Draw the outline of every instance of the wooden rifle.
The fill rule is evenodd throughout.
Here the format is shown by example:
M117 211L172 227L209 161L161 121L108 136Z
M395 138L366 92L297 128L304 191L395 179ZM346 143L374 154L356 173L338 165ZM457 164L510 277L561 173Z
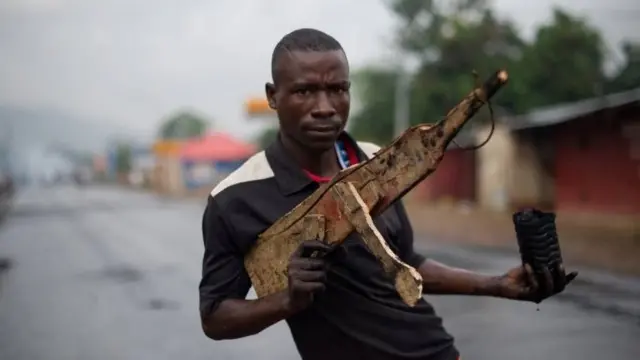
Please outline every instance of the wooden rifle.
M417 270L401 261L389 247L371 219L381 213L436 170L449 144L463 127L509 79L506 70L500 70L471 92L440 121L435 124L423 124L411 127L389 145L379 151L369 160L345 169L277 221L259 236L256 243L245 257L245 266L259 298L286 289L288 285L287 270L289 259L301 242L316 239L328 244L339 245L354 231L358 232L363 242L378 259L387 274L394 279L395 287L402 300L411 307L422 297L422 279Z

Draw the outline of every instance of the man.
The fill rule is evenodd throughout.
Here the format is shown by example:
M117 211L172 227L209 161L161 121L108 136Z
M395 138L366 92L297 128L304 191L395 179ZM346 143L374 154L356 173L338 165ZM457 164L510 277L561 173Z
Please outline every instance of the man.
M243 264L244 256L262 232L342 169L370 157L379 148L371 144L355 142L344 130L350 107L349 65L341 45L331 36L314 29L299 29L285 36L276 46L272 58L272 83L265 85L269 104L278 114L280 129L278 138L270 147L254 156L218 185L209 196L202 224L205 247L200 294L200 307L203 331L214 340L241 338L255 334L282 320L287 321L302 359L372 360L401 359L456 360L459 356L451 335L447 333L431 305L423 299L414 307L405 306L377 260L354 234L336 249L316 241L305 242L291 258L288 268L289 287L286 291L254 300L245 300L251 284ZM374 220L393 251L405 262L417 268L424 280L424 293L482 295L539 302L552 294L536 295L538 288L529 268L517 267L500 276L486 276L445 266L416 253L413 248L413 232L402 203L398 202ZM308 254L318 250L323 256L311 258Z

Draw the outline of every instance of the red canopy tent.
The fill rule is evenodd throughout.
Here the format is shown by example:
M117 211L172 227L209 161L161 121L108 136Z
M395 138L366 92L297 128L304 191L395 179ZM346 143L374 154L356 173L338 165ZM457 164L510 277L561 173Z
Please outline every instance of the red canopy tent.
M221 133L212 133L199 138L188 141L183 145L180 154L181 159L188 161L236 161L246 159L251 156L256 152L256 147L251 144L243 142L234 138L227 134Z

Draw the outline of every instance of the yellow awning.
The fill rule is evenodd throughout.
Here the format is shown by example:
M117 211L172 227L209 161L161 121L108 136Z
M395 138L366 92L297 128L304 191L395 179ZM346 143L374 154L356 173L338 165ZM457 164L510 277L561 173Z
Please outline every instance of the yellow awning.
M245 110L248 115L259 115L270 114L274 113L274 110L270 108L268 102L266 98L252 98L247 100L245 104Z
M157 156L178 156L180 152L183 142L174 140L159 140L153 144L152 149L153 153Z

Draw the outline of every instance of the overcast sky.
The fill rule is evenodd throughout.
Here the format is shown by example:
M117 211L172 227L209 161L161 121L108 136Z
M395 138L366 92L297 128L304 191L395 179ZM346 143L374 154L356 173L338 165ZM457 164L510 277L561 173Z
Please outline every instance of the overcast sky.
M247 134L242 105L249 96L262 95L263 85L269 78L269 65L272 48L282 35L298 27L316 27L333 35L344 45L353 67L386 57L394 20L385 8L382 0L353 1L337 0L87 0L0 0L0 104L59 109L95 121L109 121L117 125L152 132L162 117L182 106L194 108L215 119L217 128L241 135ZM589 16L613 44L638 32L633 22L640 16L640 1L629 0L591 1L567 0L549 1L495 0L494 5L501 15L512 17L529 37L533 26L548 19L553 3Z

